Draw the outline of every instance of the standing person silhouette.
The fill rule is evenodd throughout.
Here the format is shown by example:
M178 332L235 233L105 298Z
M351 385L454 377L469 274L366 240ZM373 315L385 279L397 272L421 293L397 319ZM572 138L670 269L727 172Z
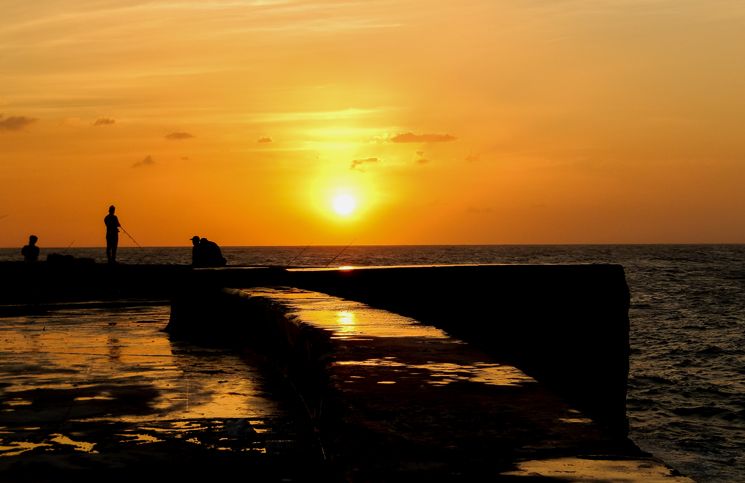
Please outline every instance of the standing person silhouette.
M35 235L31 235L29 239L29 244L23 247L21 252L24 257L24 262L37 262L40 250L36 243L38 239Z
M108 263L116 263L116 252L118 244L118 235L120 224L116 215L114 216L115 208L112 204L109 208L109 214L104 219L106 227L106 238L107 246L106 251Z

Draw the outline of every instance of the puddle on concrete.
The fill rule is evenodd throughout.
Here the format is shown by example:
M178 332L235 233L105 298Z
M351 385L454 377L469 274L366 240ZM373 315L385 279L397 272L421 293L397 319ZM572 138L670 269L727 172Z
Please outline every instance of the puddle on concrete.
M120 435L123 439L119 440L122 442L126 442L127 441L137 443L149 443L162 442L166 440L160 439L156 437L145 434L124 434Z
M22 442L10 442L6 444L0 444L0 456L17 456L25 452L41 447L48 447L53 445L46 443L36 443L26 442L20 441Z
M668 483L676 472L655 460L642 460L638 459L628 460L587 459L572 457L540 460L523 461L517 464L517 470L502 473L501 476L544 478L561 481L578 481L619 482ZM694 481L678 475L674 481L682 483Z
M304 291L300 289L280 289L259 288L244 290L253 296L264 296L275 299L280 299L284 305L299 312L295 314L288 314L289 318L297 317L302 311L302 320L334 332L334 338L341 339L363 336L378 337L413 337L443 339L449 338L445 332L434 327L422 324L414 319L383 310L373 308L363 303L332 297L321 293Z
M535 382L535 380L514 367L509 365L483 363L471 365L463 365L452 363L439 363L429 362L425 364L409 364L397 361L390 357L380 359L370 359L359 361L336 361L334 365L345 366L369 366L399 369L403 376L414 375L421 376L425 375L429 376L428 384L437 385L445 385L461 381L478 382L491 385L505 386ZM379 381L378 384L395 383L395 381ZM359 379L365 376L354 376Z
M75 441L68 437L64 435L60 434L52 434L50 440L51 442L55 442L59 444L71 446L74 450L89 453L99 453L93 449L96 443L91 443L79 441Z
M64 309L40 315L0 318L0 471L12 466L21 455L27 463L50 454L106 454L107 460L127 459L128 447L137 454L145 447L158 448L172 440L211 450L264 453L288 450L289 446L272 450L274 440L294 441L293 450L312 451L304 409L278 372L261 358L227 349L201 347L183 341L172 341L162 330L168 323L170 306ZM153 455L167 457L164 449L157 449ZM242 430L234 430L240 420Z

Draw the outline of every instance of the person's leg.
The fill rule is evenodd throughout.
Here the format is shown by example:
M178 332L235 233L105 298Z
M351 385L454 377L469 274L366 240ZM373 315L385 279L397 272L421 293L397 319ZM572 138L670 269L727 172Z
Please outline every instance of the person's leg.
M116 254L118 243L118 237L107 237L107 257L108 263L116 263Z
M112 263L116 263L116 253L118 245L118 237L112 240L111 260Z

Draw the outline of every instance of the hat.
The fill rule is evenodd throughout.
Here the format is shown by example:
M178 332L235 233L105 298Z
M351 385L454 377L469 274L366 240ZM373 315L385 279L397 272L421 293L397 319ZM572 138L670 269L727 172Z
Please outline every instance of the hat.
M198 240L201 238L197 236L195 236L190 239L191 241Z

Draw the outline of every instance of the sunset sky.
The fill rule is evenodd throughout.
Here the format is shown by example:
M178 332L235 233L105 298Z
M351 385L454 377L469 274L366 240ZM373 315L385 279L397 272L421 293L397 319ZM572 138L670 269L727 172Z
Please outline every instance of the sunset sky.
M222 245L397 244L745 243L745 2L712 0L394 0L388 1L4 0L0 20L0 247L21 247L33 233L43 247L105 246L103 219L112 203L123 226L142 246L189 246L192 235L206 236ZM355 199L355 209L345 216L334 212L333 200L344 193ZM133 245L125 236L119 246Z

